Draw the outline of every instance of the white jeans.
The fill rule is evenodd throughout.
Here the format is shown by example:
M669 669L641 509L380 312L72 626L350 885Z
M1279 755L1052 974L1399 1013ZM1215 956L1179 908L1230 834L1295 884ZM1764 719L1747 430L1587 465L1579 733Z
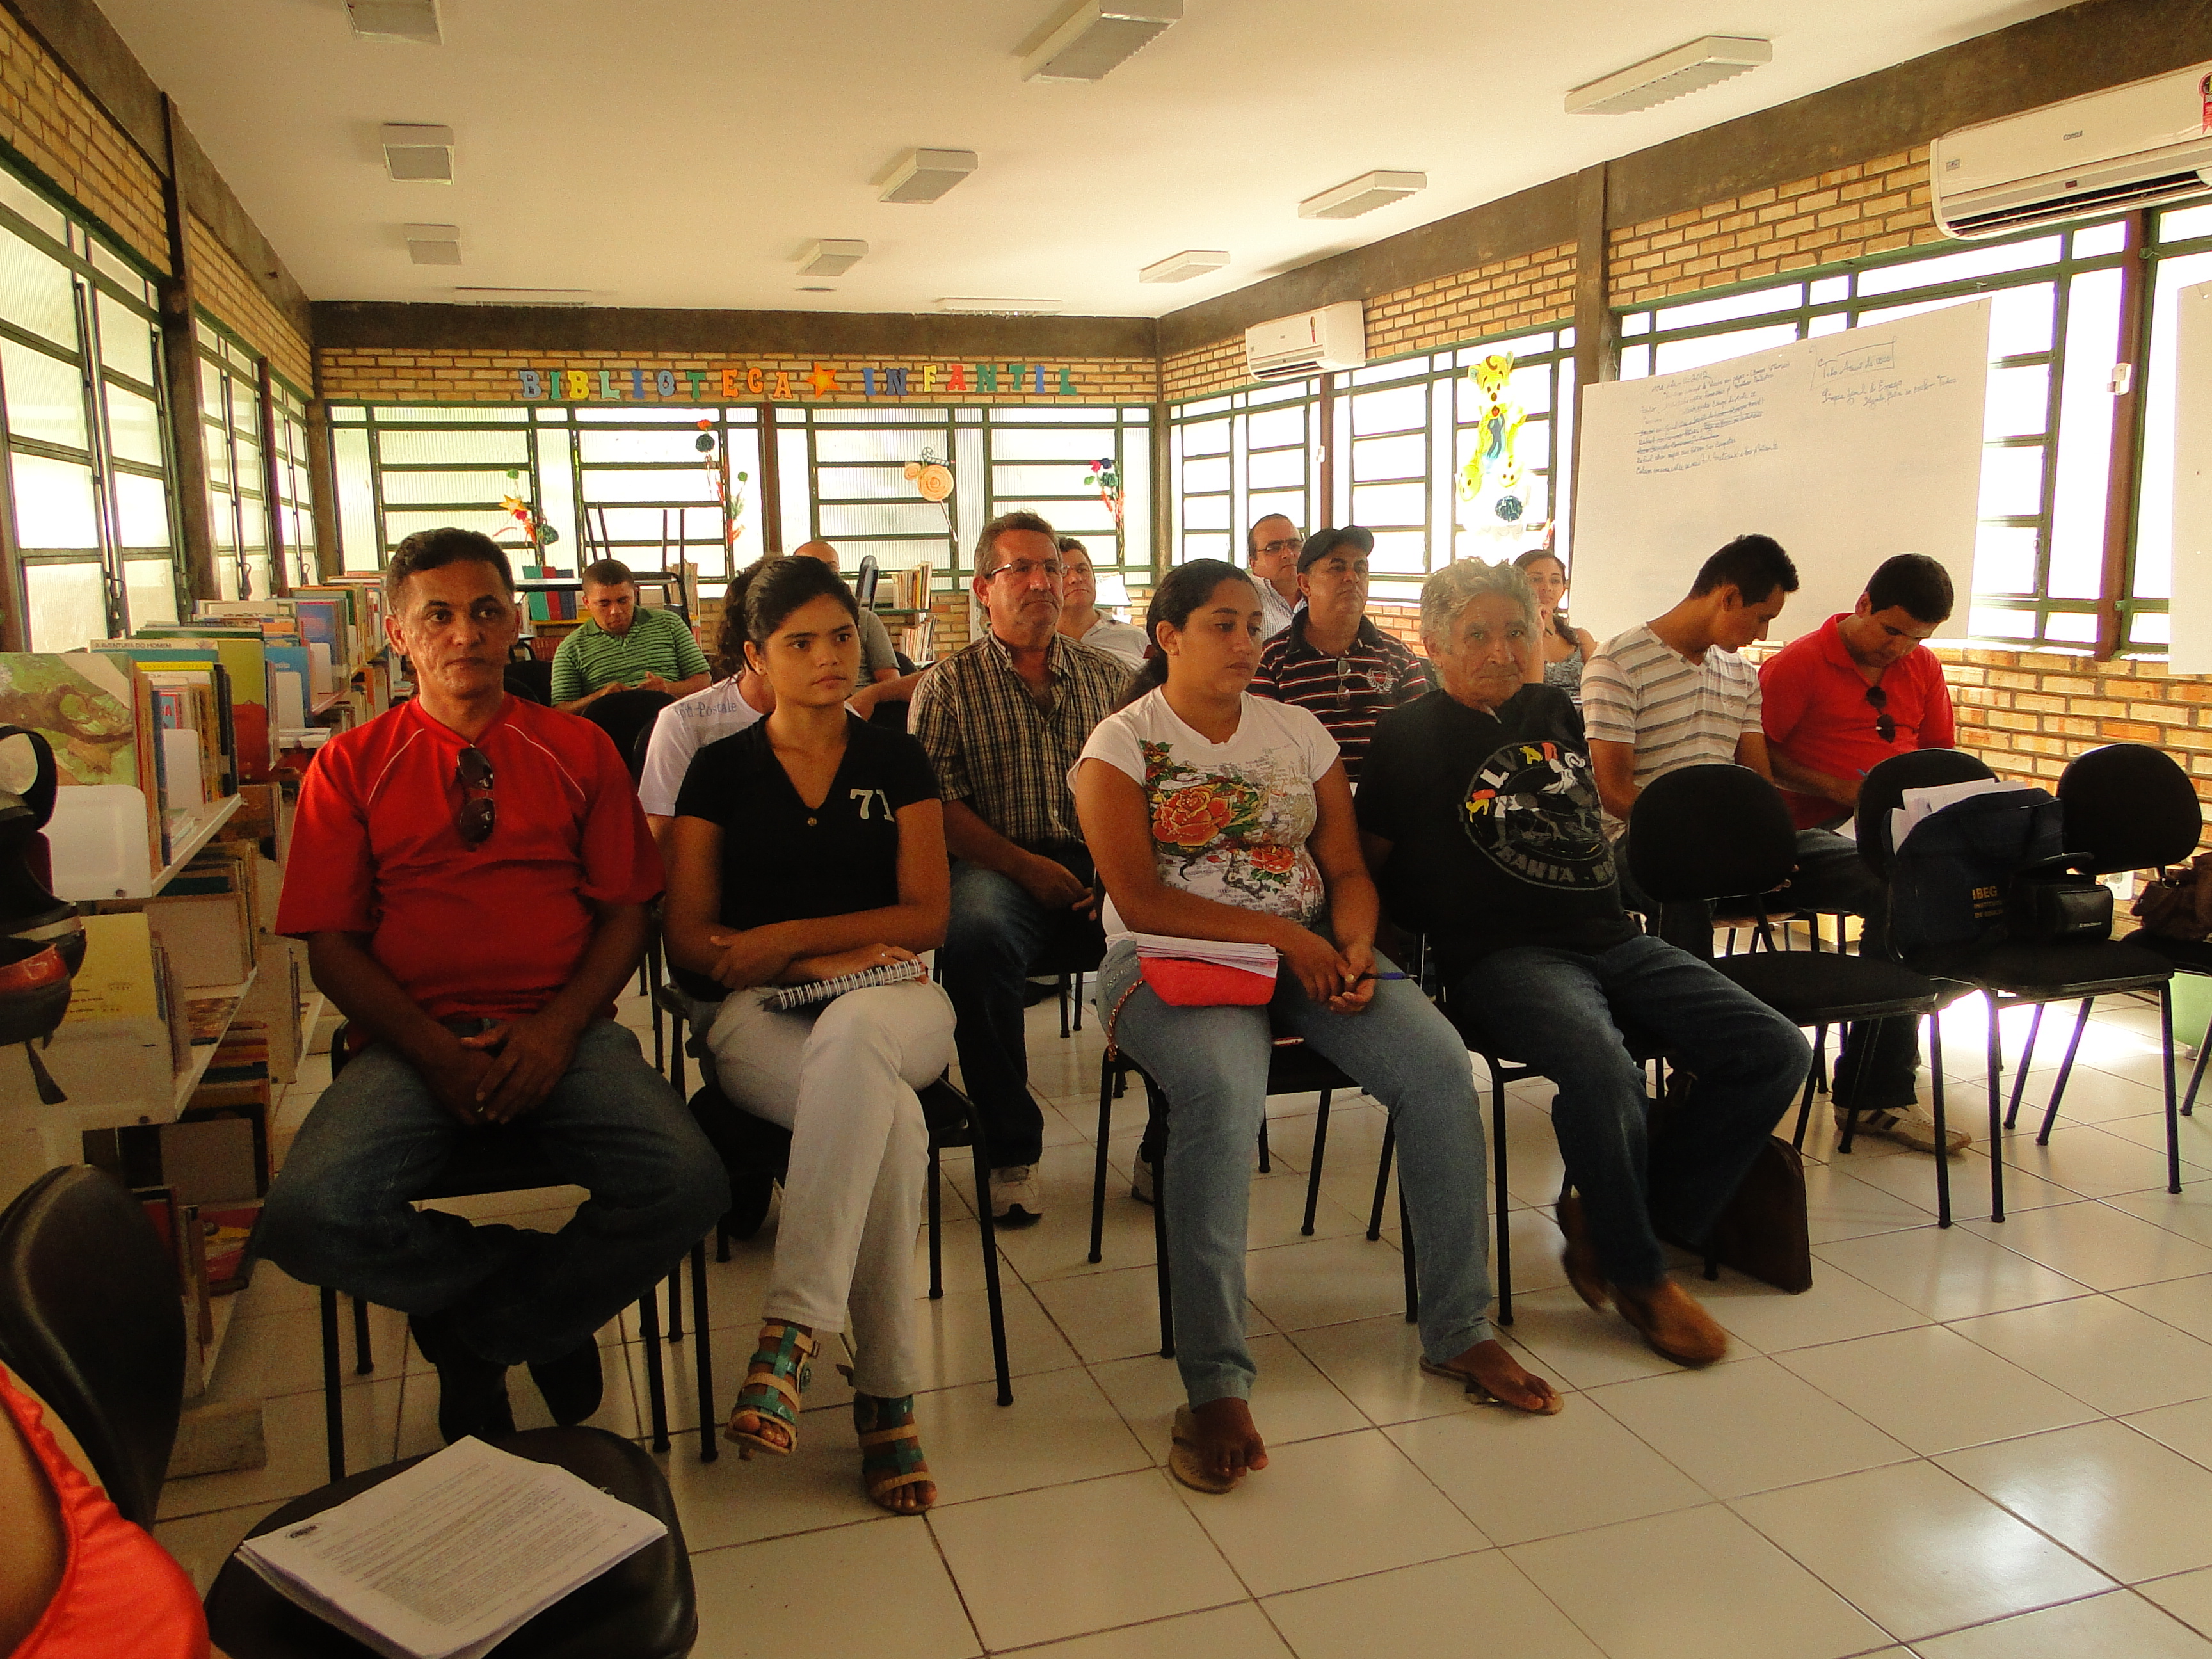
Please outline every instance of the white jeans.
M844 1331L848 1311L855 1352L854 1386L859 1392L892 1400L915 1392L919 1379L912 1336L912 1263L927 1174L927 1130L915 1090L938 1079L951 1059L955 1018L949 1000L935 983L921 982L851 991L817 1008L787 1013L768 1012L750 992L726 998L708 1034L720 1085L734 1104L793 1132L764 1319L802 1323L822 1334Z

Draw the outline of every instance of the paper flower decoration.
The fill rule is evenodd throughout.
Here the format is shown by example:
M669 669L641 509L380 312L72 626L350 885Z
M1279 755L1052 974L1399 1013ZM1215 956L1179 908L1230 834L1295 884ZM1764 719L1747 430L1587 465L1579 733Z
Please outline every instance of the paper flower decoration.
M1124 492L1117 463L1111 456L1090 461L1085 482L1087 486L1097 490L1111 512L1117 530L1122 526Z
M701 418L696 423L701 431L694 444L709 476L721 515L726 548L732 548L742 532L743 494L739 491L733 497L729 487L732 476L738 484L748 481L749 474L742 470L729 476L724 469L722 441L711 419Z
M949 468L929 459L926 453L923 460L907 463L903 469L903 476L915 483L918 491L925 500L933 502L943 502L952 494L954 487L953 476Z
M520 494L510 494L502 496L501 506L516 522L529 545L535 549L551 545L559 540L559 532L542 518ZM511 469L505 473L507 479L519 481L522 476L520 469ZM504 527L500 533L508 533Z

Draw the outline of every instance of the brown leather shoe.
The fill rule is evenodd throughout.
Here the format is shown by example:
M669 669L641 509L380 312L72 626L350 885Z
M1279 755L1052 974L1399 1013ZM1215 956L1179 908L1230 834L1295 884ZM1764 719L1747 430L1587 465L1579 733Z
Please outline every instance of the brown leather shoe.
M1591 1239L1578 1193L1563 1192L1555 1207L1555 1216L1565 1240L1561 1263L1573 1288L1589 1307L1601 1311L1609 1304L1609 1290Z
M1725 1358L1729 1344L1728 1334L1691 1296L1671 1279L1663 1279L1653 1286L1633 1291L1618 1285L1613 1287L1615 1304L1623 1316L1655 1352L1680 1364L1698 1368Z

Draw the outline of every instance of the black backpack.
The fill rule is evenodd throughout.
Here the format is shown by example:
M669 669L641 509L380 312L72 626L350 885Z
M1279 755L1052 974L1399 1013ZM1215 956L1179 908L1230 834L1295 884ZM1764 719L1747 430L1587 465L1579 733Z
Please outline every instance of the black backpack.
M2007 938L2016 878L2034 866L2049 869L2063 859L2063 805L2045 789L2022 786L1966 798L1937 811L1915 826L1893 854L1889 881L1889 938L1893 950L1906 958L1926 948L1996 942Z

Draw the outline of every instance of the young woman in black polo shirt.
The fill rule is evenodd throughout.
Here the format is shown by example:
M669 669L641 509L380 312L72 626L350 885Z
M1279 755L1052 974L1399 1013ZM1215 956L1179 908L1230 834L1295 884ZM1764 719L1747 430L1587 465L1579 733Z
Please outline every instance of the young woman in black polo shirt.
M942 941L949 908L949 876L939 795L929 763L912 738L870 725L846 711L860 650L855 601L835 573L811 559L774 558L760 567L745 596L748 661L775 690L774 713L696 755L676 800L664 924L671 963L726 993L708 1034L720 1088L743 1109L793 1129L790 1160L761 1339L726 1432L745 1455L792 1451L801 1395L822 1335L852 1328L855 1416L869 1496L892 1513L920 1514L936 1497L913 1426L912 1255L923 1198L927 1133L915 1090L939 1077L951 1058L954 1017L945 994L927 981L867 987L795 1012L768 1009L759 988L819 980L914 959Z

